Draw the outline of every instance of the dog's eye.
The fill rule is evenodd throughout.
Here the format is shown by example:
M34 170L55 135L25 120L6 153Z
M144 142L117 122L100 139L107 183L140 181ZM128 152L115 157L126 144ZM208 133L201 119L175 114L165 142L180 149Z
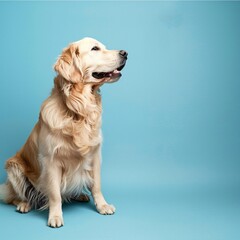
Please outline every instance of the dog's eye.
M100 50L100 48L96 46L95 46L90 50L92 51L96 51Z

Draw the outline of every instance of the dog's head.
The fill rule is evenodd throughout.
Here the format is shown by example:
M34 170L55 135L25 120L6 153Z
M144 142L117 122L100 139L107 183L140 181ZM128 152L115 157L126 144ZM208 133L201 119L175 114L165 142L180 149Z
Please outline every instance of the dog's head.
M128 53L123 50L107 50L105 46L97 40L90 38L85 38L81 40L71 44L66 48L65 48L54 66L54 69L67 80L74 83L81 82L86 83L98 84L109 83L117 81L121 76L121 71L126 63Z

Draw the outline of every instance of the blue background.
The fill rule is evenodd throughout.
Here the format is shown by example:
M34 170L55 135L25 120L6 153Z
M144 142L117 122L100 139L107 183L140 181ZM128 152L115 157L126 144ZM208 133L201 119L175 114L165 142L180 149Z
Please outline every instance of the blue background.
M46 227L47 212L33 211L25 215L17 214L14 207L0 203L0 233L1 239L130 239L203 240L240 239L240 125L240 2L34 2L0 2L0 72L1 76L0 113L0 182L5 182L4 162L22 146L38 118L41 103L49 95L55 74L52 67L62 49L70 42L89 36L98 39L111 49L125 49L130 53L128 62L120 82L102 87L103 105L103 131L104 135L102 177L103 192L109 202L115 204L117 211L114 216L102 216L97 213L92 202L86 204L72 203L64 206L65 227L56 230Z

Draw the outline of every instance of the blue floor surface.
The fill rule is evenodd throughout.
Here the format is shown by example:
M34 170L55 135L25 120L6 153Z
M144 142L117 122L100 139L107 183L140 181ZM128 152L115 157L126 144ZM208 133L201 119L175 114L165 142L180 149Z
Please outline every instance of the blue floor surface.
M111 239L115 240L126 239L136 239L140 240L151 239L178 240L215 240L240 239L240 208L239 204L240 196L232 189L225 190L217 189L167 189L162 187L156 188L149 187L148 189L109 189L105 197L118 208L116 212L113 216L103 216L97 213L92 202L86 203L80 203L74 202L63 206L65 226L59 229L53 229L46 226L47 220L47 211L32 211L27 214L21 214L15 211L15 207L0 203L0 209L1 214L0 218L2 239L32 239L36 240L41 239L73 239L95 239L102 240Z

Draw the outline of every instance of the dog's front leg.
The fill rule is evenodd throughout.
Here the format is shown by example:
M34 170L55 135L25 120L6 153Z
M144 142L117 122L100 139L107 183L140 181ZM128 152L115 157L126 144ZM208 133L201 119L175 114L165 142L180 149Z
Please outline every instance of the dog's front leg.
M60 167L56 166L55 166L53 162L50 167L49 165L45 176L46 182L47 193L49 201L49 211L48 226L55 228L55 227L59 227L63 226L62 206L62 202L60 190L61 180L61 175L62 175Z
M91 190L94 201L97 209L100 214L108 214L110 215L114 213L115 212L115 208L113 205L109 205L105 200L101 191L101 178L100 174L101 170L101 150L100 146L99 146L94 156L93 163L93 185Z

